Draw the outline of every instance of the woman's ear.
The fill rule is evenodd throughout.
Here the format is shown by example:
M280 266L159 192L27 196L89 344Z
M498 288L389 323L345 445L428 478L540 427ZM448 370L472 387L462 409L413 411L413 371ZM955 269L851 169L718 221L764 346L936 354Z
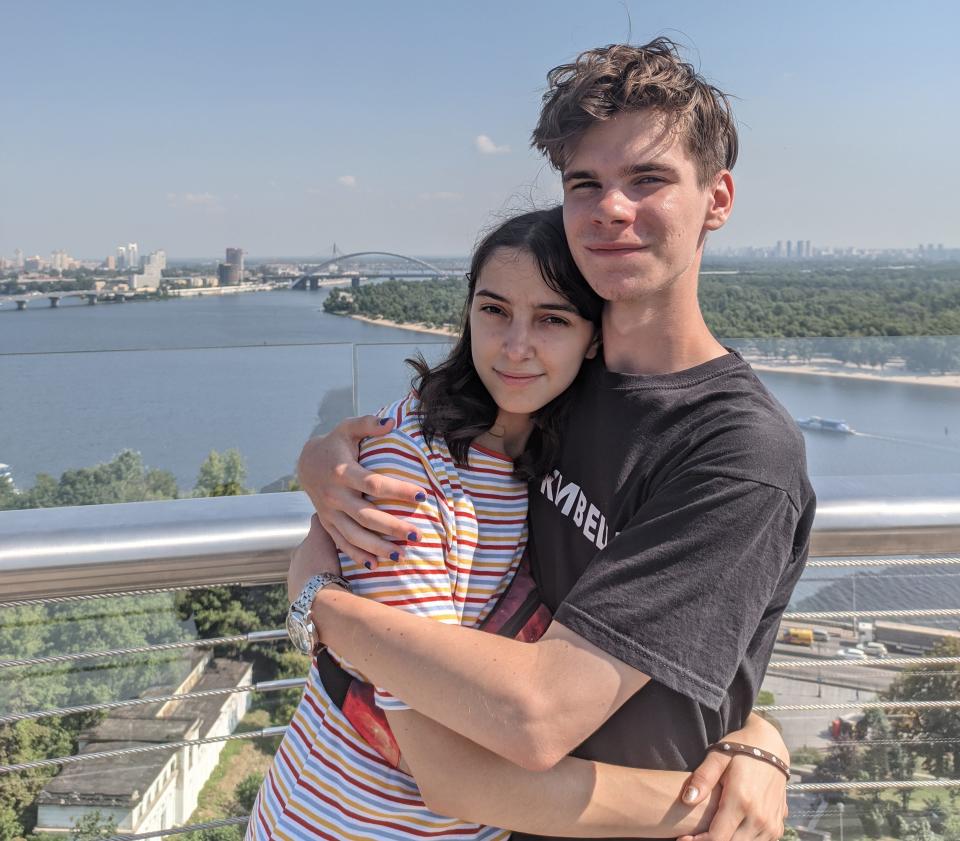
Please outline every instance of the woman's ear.
M602 344L602 336L601 332L598 328L594 334L594 336L585 354L585 359L591 359L595 358Z

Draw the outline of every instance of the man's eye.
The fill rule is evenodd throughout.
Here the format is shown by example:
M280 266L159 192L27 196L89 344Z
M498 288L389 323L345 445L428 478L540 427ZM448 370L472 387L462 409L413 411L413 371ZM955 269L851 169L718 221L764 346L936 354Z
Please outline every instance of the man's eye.
M581 190L598 186L597 182L587 181L577 182L569 186L570 191L574 191Z

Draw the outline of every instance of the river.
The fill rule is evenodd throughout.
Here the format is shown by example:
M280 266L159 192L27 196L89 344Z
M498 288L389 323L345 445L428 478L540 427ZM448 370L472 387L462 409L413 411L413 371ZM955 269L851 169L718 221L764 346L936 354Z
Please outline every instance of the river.
M125 448L139 449L148 465L172 470L182 488L192 487L200 464L211 449L239 448L247 463L249 484L258 489L291 472L302 441L314 430L353 410L369 411L400 394L409 378L402 361L419 347L433 359L446 347L439 338L324 314L321 305L326 292L275 292L92 306L70 299L55 310L37 302L25 311L0 310L0 462L9 463L19 486L30 486L37 472L54 473L103 461ZM960 474L960 392L956 389L767 372L761 377L794 416L813 414L846 419L859 435L806 434L811 475Z

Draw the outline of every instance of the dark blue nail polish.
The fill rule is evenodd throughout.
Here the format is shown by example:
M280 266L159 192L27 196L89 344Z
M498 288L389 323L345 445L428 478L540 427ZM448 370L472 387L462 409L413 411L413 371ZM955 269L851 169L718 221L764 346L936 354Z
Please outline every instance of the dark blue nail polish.
M389 555L390 559L394 561L398 561L400 557L399 552L395 551Z
M417 534L414 532L410 532L407 536L407 540L413 542L417 541Z
M368 561L364 561L364 565L368 570L372 570L372 562Z
M416 502L422 502L426 501L426 494L422 492L418 492L415 497Z
M389 421L391 419L387 418L383 418L379 419L379 424L382 426L386 425Z

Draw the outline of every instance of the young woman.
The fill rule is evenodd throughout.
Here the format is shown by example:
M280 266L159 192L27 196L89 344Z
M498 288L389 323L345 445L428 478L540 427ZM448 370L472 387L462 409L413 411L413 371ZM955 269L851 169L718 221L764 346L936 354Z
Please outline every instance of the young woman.
M518 569L526 542L527 480L547 474L557 452L566 391L578 375L583 360L597 353L602 302L581 277L567 250L560 208L523 214L502 224L482 241L472 258L462 336L447 361L432 369L418 359L414 392L382 413L396 422L392 433L363 443L360 460L366 467L431 489L415 507L384 499L377 504L416 523L421 539L397 552L392 564L360 566L341 554L342 571L355 593L446 623L477 626L484 621ZM314 658L304 695L257 799L246 833L249 841L313 838L342 839L507 839L511 832L442 815L425 803L416 780L402 762L394 768L355 730L331 695L328 679ZM609 795L611 788L597 785L605 765L569 758L547 773L525 771L462 740L438 743L446 764L457 751L466 752L460 783L476 787L475 773L492 773L504 799L521 798L516 806L545 814L571 803ZM618 769L614 771L623 801L647 800L619 810L634 817L633 834L674 836L702 828L706 807L678 809L678 795L686 774ZM412 732L421 740L430 734L408 724L417 714L386 692L375 690L376 702L396 731L401 750ZM349 663L339 659L340 667L363 681ZM571 835L583 835L584 827L570 825Z

